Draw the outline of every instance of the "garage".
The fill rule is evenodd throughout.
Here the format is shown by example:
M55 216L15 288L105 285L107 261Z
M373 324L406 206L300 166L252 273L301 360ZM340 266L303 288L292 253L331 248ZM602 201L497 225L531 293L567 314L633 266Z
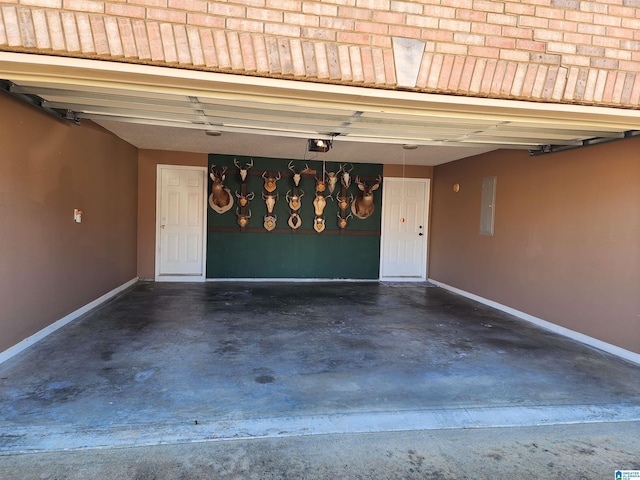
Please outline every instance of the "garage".
M471 428L523 428L572 424L633 429L639 420L637 370L640 340L638 286L640 282L637 94L633 69L607 51L592 53L590 68L573 66L574 56L553 54L556 43L545 43L546 53L493 61L475 55L433 50L424 26L419 40L390 35L383 46L278 37L199 27L64 10L2 6L0 37L2 180L3 199L1 325L2 460L9 469L20 464L24 452L124 448L242 438L283 440L305 436L455 431ZM149 36L159 24L162 47L145 58L140 25ZM618 461L635 468L627 449L615 447ZM580 457L578 464L602 473L604 467ZM204 58L208 34L217 57ZM552 6L568 17L572 6ZM125 41L130 25L135 53ZM521 26L534 17L518 13ZM541 45L519 42L520 50Z

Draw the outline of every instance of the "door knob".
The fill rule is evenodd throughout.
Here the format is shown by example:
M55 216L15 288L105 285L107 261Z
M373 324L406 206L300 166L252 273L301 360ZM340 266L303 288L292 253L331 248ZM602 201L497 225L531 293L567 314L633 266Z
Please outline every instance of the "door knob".
M166 225L161 225L161 229L165 229L166 227Z
M417 235L422 236L423 236L423 233L421 232Z

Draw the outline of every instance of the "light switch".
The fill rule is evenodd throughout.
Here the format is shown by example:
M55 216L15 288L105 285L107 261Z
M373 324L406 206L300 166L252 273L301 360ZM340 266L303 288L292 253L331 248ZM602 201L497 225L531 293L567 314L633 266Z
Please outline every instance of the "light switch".
M74 221L77 223L81 223L82 217L82 211L78 209L74 209Z

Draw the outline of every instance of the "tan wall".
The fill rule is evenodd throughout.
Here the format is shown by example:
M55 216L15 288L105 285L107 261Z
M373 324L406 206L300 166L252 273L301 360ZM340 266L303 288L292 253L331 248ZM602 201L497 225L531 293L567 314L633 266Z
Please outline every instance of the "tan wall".
M140 150L138 156L138 258L137 269L139 278L151 279L155 277L156 211L156 195L157 165L161 164L170 165L181 165L207 167L208 158L206 154L152 150Z
M433 166L404 165L388 164L383 167L383 177L414 178L433 178Z
M523 151L499 151L435 167L431 232L430 278L500 303L543 319L640 354L640 164L638 154L640 139L631 139L533 158ZM494 237L479 235L481 181L484 176L497 176ZM456 194L451 187L457 182L461 190Z
M0 351L10 347L66 315L130 280L136 277L137 168L135 148L90 122L77 126L57 120L4 94L0 94L0 215L2 222L0 234ZM84 213L81 225L73 222L73 208L80 208Z

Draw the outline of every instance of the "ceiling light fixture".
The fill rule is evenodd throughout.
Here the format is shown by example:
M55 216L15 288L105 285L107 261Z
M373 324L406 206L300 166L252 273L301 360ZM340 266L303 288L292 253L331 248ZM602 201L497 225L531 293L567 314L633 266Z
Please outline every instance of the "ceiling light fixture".
M418 148L418 145L414 144L403 144L402 148L405 150L413 150Z
M308 151L313 152L323 152L323 153L327 152L331 149L332 145L332 140L316 139L308 139Z
M217 130L205 130L205 134L209 136L214 136L214 137L223 135L222 134L222 132Z

